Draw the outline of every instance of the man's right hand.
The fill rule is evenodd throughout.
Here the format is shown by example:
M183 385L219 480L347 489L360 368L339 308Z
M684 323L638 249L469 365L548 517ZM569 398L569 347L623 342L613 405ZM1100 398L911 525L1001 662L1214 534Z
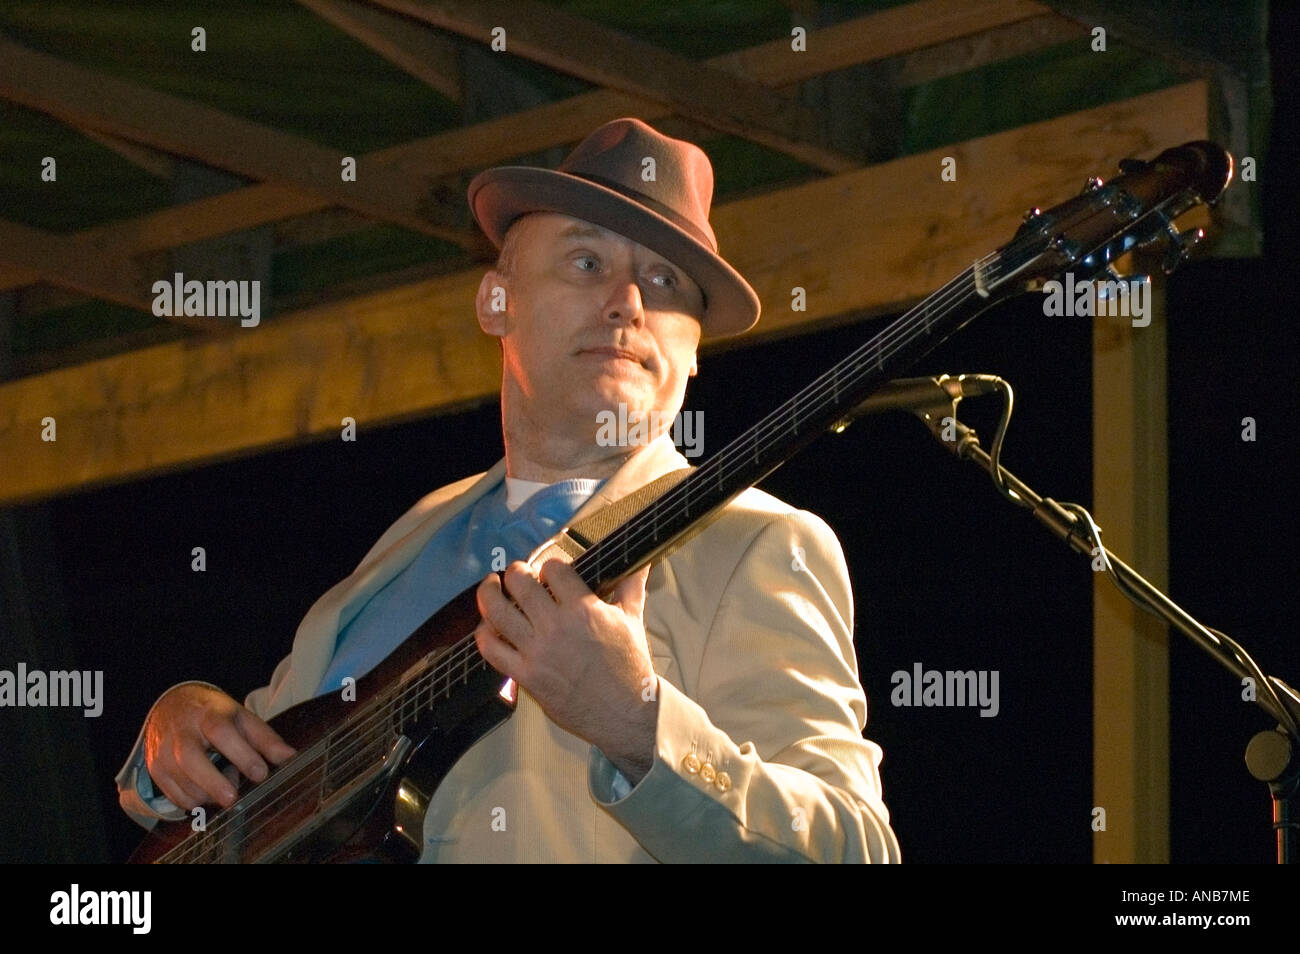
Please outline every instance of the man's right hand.
M225 757L239 772L256 783L265 779L269 771L267 761L277 765L296 753L269 725L224 692L204 685L188 684L172 688L159 699L146 722L144 734L145 762L154 784L174 805L187 810L214 802L228 808L237 798L236 786L210 761L209 752L215 750Z

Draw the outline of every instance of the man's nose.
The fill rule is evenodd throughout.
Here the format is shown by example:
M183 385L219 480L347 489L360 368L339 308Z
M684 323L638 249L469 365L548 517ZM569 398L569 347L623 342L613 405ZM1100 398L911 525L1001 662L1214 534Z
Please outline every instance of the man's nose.
M614 278L604 308L604 317L611 322L626 323L636 325L643 324L645 319L642 298L639 285L633 276L619 275Z

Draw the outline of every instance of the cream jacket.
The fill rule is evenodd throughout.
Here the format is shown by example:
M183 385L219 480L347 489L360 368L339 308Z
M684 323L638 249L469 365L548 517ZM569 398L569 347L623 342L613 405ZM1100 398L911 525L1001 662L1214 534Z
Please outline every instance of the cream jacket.
M739 496L697 534L654 566L648 580L644 620L659 684L656 750L651 770L630 792L612 764L595 747L553 725L527 693L520 690L516 713L469 750L440 785L425 819L424 862L572 862L899 861L899 850L880 791L880 748L862 737L867 714L852 641L852 596L839 541L822 520L752 488ZM440 526L496 486L506 473L503 460L487 472L441 488L419 501L383 535L352 574L322 595L301 621L290 655L276 669L269 684L248 694L247 708L266 719L312 696L330 661L338 634L373 594L411 562ZM686 462L665 434L634 455L575 515L574 522ZM164 798L142 799L138 786L148 789L140 740L117 779L123 807L142 824L185 815Z

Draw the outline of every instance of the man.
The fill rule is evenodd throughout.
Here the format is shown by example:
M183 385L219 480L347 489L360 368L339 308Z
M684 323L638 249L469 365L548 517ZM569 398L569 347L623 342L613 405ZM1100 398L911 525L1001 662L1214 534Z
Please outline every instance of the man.
M520 562L547 538L685 464L665 429L680 409L702 335L739 334L758 320L758 296L720 256L708 221L713 171L702 151L631 118L608 123L583 141L556 171L516 167L487 170L470 184L469 199L477 221L502 252L499 263L483 277L475 304L480 327L501 341L504 460L491 470L429 494L388 530L352 574L317 601L301 625L291 654L243 706L214 687L193 682L173 688L156 703L118 780L123 806L145 825L204 803L231 804L235 789L208 759L214 749L255 782L293 752L262 720L368 671L449 598L475 582L482 620L475 635L481 656L521 687L516 714L474 746L448 774L425 815L423 861L529 861L898 860L898 849L879 790L879 748L862 739L866 703L856 675L849 582L839 545L825 524L754 489L741 494L705 530L600 601L565 561ZM597 437L602 414L623 405L628 419L659 421L662 433L642 446L611 446ZM488 570L502 553L512 560L502 579Z

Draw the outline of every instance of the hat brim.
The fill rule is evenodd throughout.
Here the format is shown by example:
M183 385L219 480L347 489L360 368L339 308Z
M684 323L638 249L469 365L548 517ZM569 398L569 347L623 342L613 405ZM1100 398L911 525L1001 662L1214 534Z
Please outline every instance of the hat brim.
M740 334L756 324L760 311L759 297L745 279L720 256L665 217L614 190L580 177L547 169L515 166L489 169L476 176L468 188L469 204L476 220L489 239L500 249L507 229L520 216L535 212L554 212L582 219L624 236L656 252L686 272L702 289L706 302L702 323L702 337L711 338Z

